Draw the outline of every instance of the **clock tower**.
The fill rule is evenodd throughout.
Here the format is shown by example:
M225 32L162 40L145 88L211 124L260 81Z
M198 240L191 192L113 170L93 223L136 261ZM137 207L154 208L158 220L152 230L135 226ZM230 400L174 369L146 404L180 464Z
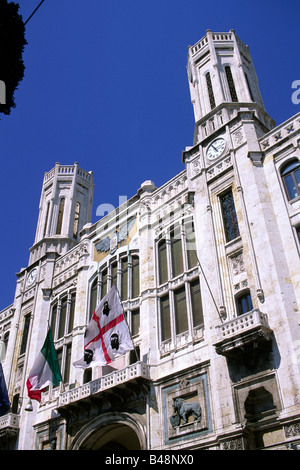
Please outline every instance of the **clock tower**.
M232 315L236 307L225 292L230 273L228 267L239 253L244 257L248 256L254 279L252 289L258 299L263 299L263 291L256 263L252 234L246 222L244 234L236 222L236 212L245 214L246 220L252 217L249 201L253 199L254 208L258 207L260 201L254 201L254 195L249 193L254 184L263 192L264 182L258 167L262 167L264 156L259 140L276 126L274 121L266 112L260 91L257 77L249 49L238 37L233 30L223 33L219 33L208 30L205 36L188 49L188 60L187 69L191 99L193 106L195 122L193 147L187 147L183 153L183 162L185 163L189 182L189 190L194 202L195 229L200 240L199 251L201 257L200 261L206 273L212 269L212 259L215 259L215 276L213 280L216 299L222 319ZM229 235L223 232L222 223L223 219L232 232L233 241L228 242ZM202 231L203 223L207 228L204 235ZM247 194L247 208L245 201ZM211 241L215 239L216 245Z
M266 112L259 88L257 76L248 47L239 39L232 29L227 33L215 33L208 29L205 36L194 45L189 47L187 68L188 74L191 98L193 106L196 125L195 124L194 145L213 135L222 128L240 112L250 111L256 119L261 122L263 132L267 132L274 127L274 122ZM224 146L224 142L218 141L208 151L208 159L219 154Z

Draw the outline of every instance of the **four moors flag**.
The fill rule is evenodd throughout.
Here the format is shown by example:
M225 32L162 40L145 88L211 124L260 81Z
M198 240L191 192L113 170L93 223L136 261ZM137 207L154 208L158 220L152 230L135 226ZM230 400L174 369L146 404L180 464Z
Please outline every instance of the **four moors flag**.
M55 348L53 342L51 330L49 329L43 346L36 359L27 379L27 383L28 397L36 400L40 402L41 400L41 393L48 385L57 386L62 380L60 369Z
M104 365L108 364L118 357L122 355L126 352L134 349L130 334L123 312L116 287L113 285L109 292L105 295L96 308L91 320L86 329L84 340L84 355L82 359L73 363L74 367L79 367L86 368L96 364L99 365Z

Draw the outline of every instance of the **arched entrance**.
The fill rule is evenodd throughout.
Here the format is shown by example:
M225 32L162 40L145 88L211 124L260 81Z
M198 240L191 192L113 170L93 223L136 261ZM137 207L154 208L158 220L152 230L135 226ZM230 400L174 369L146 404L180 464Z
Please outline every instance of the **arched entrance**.
M116 451L137 450L141 450L146 449L146 439L145 424L141 415L122 413L108 413L94 419L86 425L78 432L73 441L71 449L76 450L112 450Z
M110 424L93 433L85 444L85 449L87 445L89 450L140 450L140 443L137 435L135 431L130 427L126 425L122 424Z

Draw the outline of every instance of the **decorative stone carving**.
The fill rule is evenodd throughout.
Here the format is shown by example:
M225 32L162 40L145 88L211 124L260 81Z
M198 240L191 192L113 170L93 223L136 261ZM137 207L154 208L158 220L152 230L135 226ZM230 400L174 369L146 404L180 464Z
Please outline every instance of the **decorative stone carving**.
M245 271L243 253L240 253L235 256L231 258L232 272L234 276L238 275Z
M192 176L195 176L201 172L201 165L200 158L196 158L192 163Z
M213 178L219 175L223 172L227 170L228 168L232 166L231 156L229 155L228 155L225 157L215 165L210 167L207 173L207 178L209 182L212 178Z
M166 409L168 425L167 434L169 439L186 436L187 435L198 431L202 431L208 428L207 408L206 395L204 383L205 382L204 378L193 378L195 379L182 378L174 390L174 386L170 387L170 391L166 391Z
M236 147L243 143L244 139L244 134L242 128L239 128L238 130L233 133L233 138L235 146Z
M175 398L173 405L174 412L170 419L171 424L174 428L180 425L182 419L183 420L183 424L187 424L189 417L193 415L194 421L200 421L202 414L200 405L198 401L187 402L181 398Z
M43 299L47 301L48 299L49 301L51 296L52 290L53 289L48 288L43 288L42 291L43 295Z
M290 438L295 436L300 435L300 422L298 422L284 427L286 438Z
M232 439L224 442L223 444L222 442L222 449L225 450L243 450L244 448L243 443L243 439L241 438L235 438L237 439Z

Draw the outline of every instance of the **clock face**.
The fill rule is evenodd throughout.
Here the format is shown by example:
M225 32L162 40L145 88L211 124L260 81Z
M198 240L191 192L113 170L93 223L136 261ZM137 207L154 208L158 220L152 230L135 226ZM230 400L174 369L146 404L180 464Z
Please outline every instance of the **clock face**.
M37 276L37 269L33 269L29 274L27 280L27 284L28 286L32 285L35 281Z
M210 144L207 151L207 158L211 160L221 156L225 149L226 142L225 141L223 138L218 138Z

